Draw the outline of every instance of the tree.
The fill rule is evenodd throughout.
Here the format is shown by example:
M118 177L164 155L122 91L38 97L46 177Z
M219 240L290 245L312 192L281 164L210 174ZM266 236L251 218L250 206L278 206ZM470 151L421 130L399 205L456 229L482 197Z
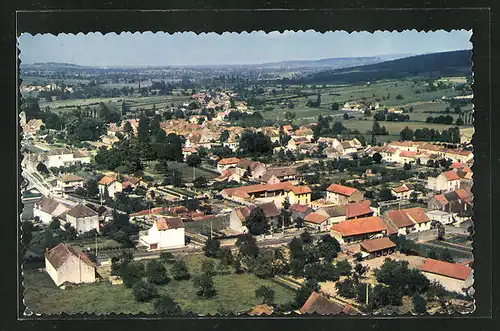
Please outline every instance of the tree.
M264 212L261 207L255 207L251 212L245 221L245 224L251 234L255 235L259 235L264 233L269 230L269 224Z
M343 119L346 120L348 120L349 119L349 115L346 113L343 114Z
M402 141L411 140L413 139L414 132L407 126L400 132L400 137Z
M337 257L338 253L339 251L340 253L340 245L338 241L330 235L326 234L321 237L321 239L317 245L317 249L318 249L320 253L320 257L323 257L327 262L331 262L333 259Z
M190 154L186 159L186 164L187 164L192 167L196 167L201 164L201 157L196 154Z
M331 110L339 110L340 108L340 106L338 102L333 102L331 106Z
M359 278L360 278L366 273L367 269L367 267L364 267L361 263L357 263L354 269Z
M350 276L352 272L352 267L348 260L341 260L336 262L336 267L341 275L344 276Z
M209 237L205 243L204 252L206 257L218 257L218 256L220 252L220 241L217 239L210 239Z
M285 114L285 119L289 122L293 122L293 119L294 121L296 117L296 113L294 112L287 111Z
M249 233L245 234L243 234L239 236L236 242L236 246L238 247L239 251L243 256L252 257L257 257L259 253L259 249L256 243L256 241L254 237Z
M22 242L26 249L29 245L33 237L32 232L34 228L33 223L29 221L23 221L22 224Z
M146 272L148 282L158 285L162 285L167 284L170 280L170 278L168 277L166 269L163 264L161 260L157 259L155 259L147 263Z
M177 280L189 280L191 276L188 271L186 264L183 260L179 260L174 263L171 270L174 279Z
M427 306L426 308L427 303L426 299L422 296L417 294L413 294L412 299L413 311L418 314L423 314L427 312Z
M216 257L220 259L220 263L226 265L232 265L234 262L235 261L233 256L232 251L229 247L224 247L220 249L219 249Z
M397 197L393 196L391 190L387 188L382 188L379 193L379 200L382 201L395 200L396 198Z
M255 292L255 296L258 298L262 298L262 303L270 305L274 304L275 293L273 289L272 288L267 286L262 285L256 289Z
M464 123L464 122L462 118L457 118L455 124L460 126L465 124Z
M158 292L156 288L151 284L145 282L141 280L139 280L133 285L132 289L132 293L134 297L135 300L141 302L146 302L158 296Z
M49 224L49 229L55 231L60 231L61 225L60 220L57 218L55 217L54 216Z
M228 130L226 129L222 131L219 138L220 143L222 143L226 142L229 138L230 135Z
M205 177L201 176L197 176L193 181L193 186L196 188L202 188L207 186L208 182L208 181Z
M217 292L215 288L214 287L213 279L211 275L206 273L203 273L203 274L199 276L194 278L194 286L198 288L196 294L203 297L208 298L215 296Z
M308 280L297 290L294 301L295 306L298 308L302 307L312 293L313 292L317 292L321 289L317 281L310 279L312 280Z
M167 263L173 262L174 256L171 252L163 252L161 253L159 258L163 261Z
M208 275L213 276L215 275L215 263L210 259L204 259L202 262L201 268L201 272Z
M166 295L164 295L154 301L154 308L155 312L159 314L172 315L181 315L182 311L178 303L175 302L170 296Z
M135 262L128 262L128 260L124 260L121 264L118 271L119 276L121 277L125 286L129 288L133 287L135 283L139 282L144 275L144 268L142 264Z
M305 245L311 244L313 242L313 238L310 233L307 230L302 233L301 232L300 239L304 246Z
M357 289L356 285L357 285L355 281L349 278L347 278L342 281L336 282L335 286L340 296L347 298L353 298L357 296Z
M379 152L375 152L372 156L373 161L376 163L381 163L382 157L380 153Z

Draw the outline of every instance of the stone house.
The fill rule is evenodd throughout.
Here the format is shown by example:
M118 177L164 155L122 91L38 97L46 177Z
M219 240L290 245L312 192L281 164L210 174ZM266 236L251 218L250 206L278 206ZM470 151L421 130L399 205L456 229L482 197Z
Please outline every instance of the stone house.
M409 200L411 197L411 195L414 191L414 186L411 184L404 184L397 187L392 188L391 191L392 195L396 197L398 201L399 200Z
M376 257L389 255L395 251L397 245L393 242L387 237L382 237L374 239L362 241L360 244L360 252L363 258L367 259L371 259Z
M96 281L96 265L83 253L77 251L69 245L62 243L47 251L45 258L45 268L47 272L57 286L60 286L65 283L79 284L82 283L91 283Z
M427 259L419 268L426 277L431 281L436 281L443 285L446 290L466 295L471 293L473 282L473 269L466 265L431 259Z
M74 207L60 216L64 220L69 223L79 232L87 232L93 230L99 231L99 214L95 211L88 207L83 204L79 204Z
M51 198L44 197L38 201L34 204L33 212L34 218L38 217L43 224L49 224L55 216L57 218L64 213L68 211L72 208L70 205L63 203Z
M140 233L140 242L151 250L160 249L164 249L184 247L185 245L185 230L183 220L179 217L160 217L155 219L151 228L146 232Z
M435 177L429 177L427 183L427 188L431 190L443 192L441 191L449 191L456 190L460 188L460 178L456 171L450 170L451 171L442 172L439 176Z
M358 189L345 186L337 184L331 184L327 189L327 195L326 200L339 205L345 205L351 202L358 202L364 200L364 194L360 191Z
M388 211L386 215L386 219L394 226L398 229L398 235L406 235L413 232L419 232L429 230L431 229L431 221L426 214L424 209L420 207L413 207L415 208L401 209L397 209Z

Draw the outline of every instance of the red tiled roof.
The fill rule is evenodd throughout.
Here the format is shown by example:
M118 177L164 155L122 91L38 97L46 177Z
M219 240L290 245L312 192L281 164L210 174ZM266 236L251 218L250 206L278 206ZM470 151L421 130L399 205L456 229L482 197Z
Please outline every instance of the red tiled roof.
M376 216L370 216L372 217L359 218L351 220L346 220L334 225L332 229L340 233L344 236L349 236L365 234L380 232L387 230L386 226L382 219Z
M293 186L291 189L293 193L297 195L302 194L312 193L312 190L307 186Z
M472 200L472 194L466 190L464 189L459 189L455 191L456 193L462 200L467 201Z
M115 181L117 181L117 176L115 175L105 175L98 183L98 184L103 185L108 185L114 182Z
M446 179L449 181L455 180L459 180L460 178L456 172L452 170L441 173L446 177Z
M467 166L465 163L460 162L456 162L454 163L449 167L452 169L461 169Z
M429 218L426 214L424 210L420 207L416 207L412 208L396 210L392 210L387 213L387 217L393 222L400 228L409 226L413 226L416 222L418 224L428 222L431 220Z
M260 184L244 186L233 188L223 189L229 195L235 195L239 192L244 193L243 196L253 193L259 192L263 192L268 191L268 192L291 189L294 185L290 182L282 182L274 184Z
M225 165L233 164L237 164L240 160L239 158L224 158L219 161L218 164Z
M402 152L398 155L401 157L407 157L412 158L416 157L417 153L412 151L400 151Z
M257 207L261 208L263 211L266 217L275 217L280 215L280 212L276 206L274 202L270 201L272 202L261 203L263 204L258 204Z
M412 184L403 184L403 185L396 187L395 186L392 190L397 193L401 193L406 192L414 189Z
M396 244L393 242L387 237L381 237L383 238L379 238L370 240L366 240L360 243L360 245L366 252L370 253L375 252L386 249L396 247Z
M162 231L163 230L175 229L180 228L184 228L184 223L183 223L181 218L175 217L177 218L160 218L155 221L155 222L157 226L158 230Z
M373 211L370 207L371 202L369 200L365 200L363 201L352 203L350 203L346 205L346 218L358 217L361 216L369 214L373 215Z
M426 261L420 268L422 271L435 274L457 279L462 280L466 280L469 275L472 271L472 268L461 264L457 264L431 259L427 259Z
M297 204L292 204L290 208L291 211L299 212L303 213L308 211L309 210L309 206L305 205Z
M350 196L356 192L358 190L355 188L349 187L337 184L331 184L327 189L328 191L342 195L346 196Z
M314 212L309 214L303 219L307 222L317 224L321 224L326 221L329 217L329 216L322 214Z
M312 292L308 299L300 309L300 312L304 314L311 313L317 313L321 315L336 315L341 313L345 308L343 305L334 301L330 300L323 295L317 292Z

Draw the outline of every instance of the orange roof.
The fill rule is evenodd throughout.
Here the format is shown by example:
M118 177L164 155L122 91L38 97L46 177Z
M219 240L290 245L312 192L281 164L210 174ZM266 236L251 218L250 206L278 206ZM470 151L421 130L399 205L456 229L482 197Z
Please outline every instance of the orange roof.
M404 209L396 210L392 210L387 213L387 217L393 222L400 228L409 226L413 226L415 224L425 223L430 221L429 217L426 214L424 210L420 207L415 207L413 208Z
M381 237L383 238L378 238L370 240L366 240L361 242L360 245L366 252L370 253L379 251L384 249L393 248L397 245L393 242L387 237Z
M293 204L292 206L291 204L290 210L293 211L297 212L301 212L303 213L308 211L309 210L309 206L305 205L297 204Z
M403 184L403 185L396 187L395 186L392 190L397 193L407 192L408 191L413 190L413 185L411 184Z
M97 183L100 185L108 185L116 181L117 181L117 177L114 175L106 175Z
M253 309L247 314L252 315L260 315L264 314L265 315L269 315L273 313L273 308L268 305L264 304L263 304L253 307Z
M420 268L422 271L444 276L461 280L466 280L472 271L472 268L462 264L458 264L446 262L438 260L431 259L427 259L426 261Z
M327 220L329 216L322 214L314 212L309 214L303 219L307 222L317 224L321 224Z
M381 232L387 229L383 220L376 216L370 216L372 217L359 218L351 220L341 221L340 223L333 225L332 229L342 234L342 236L349 236Z
M441 173L446 177L446 178L448 181L455 180L459 180L460 178L456 172L452 170Z
M464 189L459 189L455 191L458 196L463 200L468 201L472 200L472 195L471 193Z
M218 164L225 165L233 164L237 164L240 160L239 158L224 158L219 161Z
M302 194L312 193L312 190L307 186L293 186L291 189L292 192L297 195Z
M369 214L373 215L373 211L370 207L371 202L369 200L365 200L363 201L352 203L350 203L346 205L346 218L350 218L362 216Z
M412 158L416 156L417 154L416 152L410 151L402 151L399 155L399 156L404 157L408 157Z
M342 195L346 196L350 196L356 192L357 191L359 191L355 188L349 187L337 184L332 184L327 188L327 192L328 191Z
M177 218L160 218L155 221L158 230L166 230L173 229L182 228L184 227L184 223L182 222L181 218L175 217Z
M461 169L467 166L465 163L460 162L456 162L454 163L449 167L452 169Z

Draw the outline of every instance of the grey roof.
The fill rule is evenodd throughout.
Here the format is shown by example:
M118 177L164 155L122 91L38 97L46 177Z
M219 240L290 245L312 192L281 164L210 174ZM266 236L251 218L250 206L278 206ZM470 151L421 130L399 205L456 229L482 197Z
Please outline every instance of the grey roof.
M73 217L76 218L83 218L87 217L98 216L98 213L90 208L82 204L78 204L78 205L74 207L69 211L65 214Z

